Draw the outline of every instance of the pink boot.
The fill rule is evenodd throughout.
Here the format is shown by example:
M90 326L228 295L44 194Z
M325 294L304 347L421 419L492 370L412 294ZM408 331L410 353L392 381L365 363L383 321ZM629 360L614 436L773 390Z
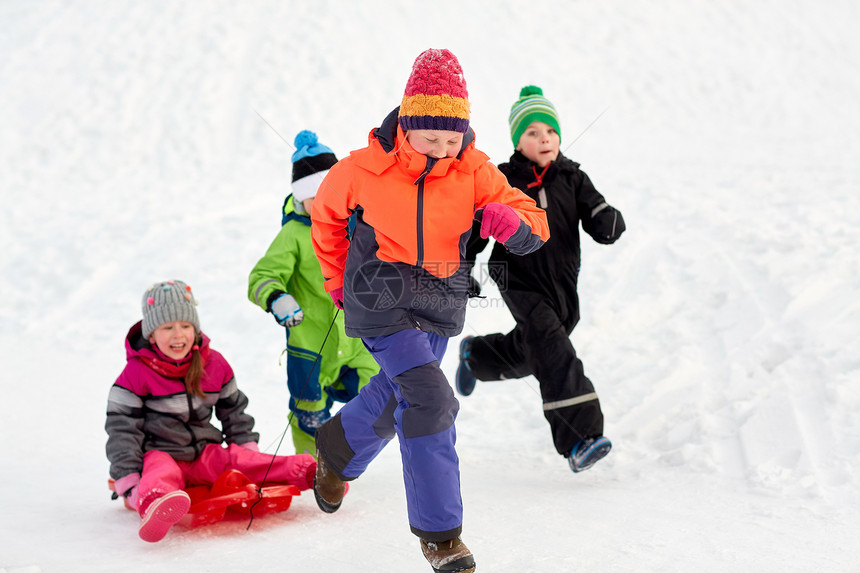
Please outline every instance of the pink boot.
M189 495L184 490L178 490L167 494L153 501L147 509L140 526L139 531L140 538L148 542L157 542L164 538L170 528L182 518L189 510L191 503Z

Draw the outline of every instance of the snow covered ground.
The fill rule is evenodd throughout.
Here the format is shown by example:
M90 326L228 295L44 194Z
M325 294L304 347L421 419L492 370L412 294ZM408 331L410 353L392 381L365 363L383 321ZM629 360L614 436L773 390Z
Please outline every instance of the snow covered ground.
M576 571L845 572L860 570L860 171L860 4L850 0L531 2L492 0L430 5L399 2L171 2L8 0L0 3L0 357L3 381L0 438L0 570L4 573L134 571L430 571L407 524L397 447L389 447L354 486L337 515L318 512L311 495L300 496L287 513L191 530L176 529L157 545L137 539L137 517L108 499L103 424L107 391L124 364L123 335L138 316L142 290L157 279L182 278L198 292L203 327L232 365L251 402L264 449L273 453L287 420L280 326L246 299L247 274L275 235L290 179L289 142L300 129L313 129L340 157L365 144L367 133L399 102L412 62L426 47L448 47L462 60L480 147L499 163L512 152L505 119L522 84L538 83L561 112L565 154L578 161L627 220L628 232L611 248L586 242L580 290L584 315L572 338L600 395L614 451L593 470L574 476L552 447L534 379L482 385L462 403L458 426L465 510L464 538L484 572ZM484 306L469 309L465 334L505 330L513 324L489 285ZM452 340L443 368L453 378L457 340Z

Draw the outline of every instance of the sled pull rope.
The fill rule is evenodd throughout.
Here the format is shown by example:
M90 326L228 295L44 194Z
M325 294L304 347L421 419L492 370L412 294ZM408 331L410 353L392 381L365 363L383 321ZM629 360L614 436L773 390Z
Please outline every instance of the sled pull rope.
M562 152L564 155L568 150L571 147L609 110L609 107L606 107L603 111L598 114L567 146Z
M268 474L272 467L288 430L290 429L292 420L294 416L292 409L289 413L287 424L281 435L269 465L260 484L257 488L258 499L249 507L250 519L245 531L249 530L254 519L253 508L263 499L262 490L265 484ZM308 386L310 379L319 360L323 349L336 322L340 309L336 307L336 311L315 359L299 395L301 398Z

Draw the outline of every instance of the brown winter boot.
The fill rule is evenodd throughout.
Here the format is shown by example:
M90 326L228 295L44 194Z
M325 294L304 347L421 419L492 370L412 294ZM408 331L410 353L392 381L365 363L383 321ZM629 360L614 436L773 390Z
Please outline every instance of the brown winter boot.
M317 451L317 464L313 487L315 497L317 504L321 510L327 513L332 513L338 510L345 494L345 484L331 469L327 467L319 451Z
M432 567L435 573L475 573L476 565L472 553L459 538L439 542L420 540L421 546L425 557Z

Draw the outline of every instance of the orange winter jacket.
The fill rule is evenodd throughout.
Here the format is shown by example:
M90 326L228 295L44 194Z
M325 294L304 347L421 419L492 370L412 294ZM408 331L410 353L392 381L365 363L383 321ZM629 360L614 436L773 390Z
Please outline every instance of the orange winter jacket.
M538 248L550 237L545 214L532 199L508 184L505 177L474 144L474 132L468 132L458 157L434 160L413 150L398 125L396 108L377 129L370 132L368 147L353 152L331 168L320 187L312 208L312 240L329 292L343 286L346 331L352 336L377 336L415 327L449 337L461 332L465 311L469 269L462 263L475 212L492 202L510 205L520 218L520 229L504 244L512 253L525 254ZM348 220L354 213L357 217L352 237L348 237Z

